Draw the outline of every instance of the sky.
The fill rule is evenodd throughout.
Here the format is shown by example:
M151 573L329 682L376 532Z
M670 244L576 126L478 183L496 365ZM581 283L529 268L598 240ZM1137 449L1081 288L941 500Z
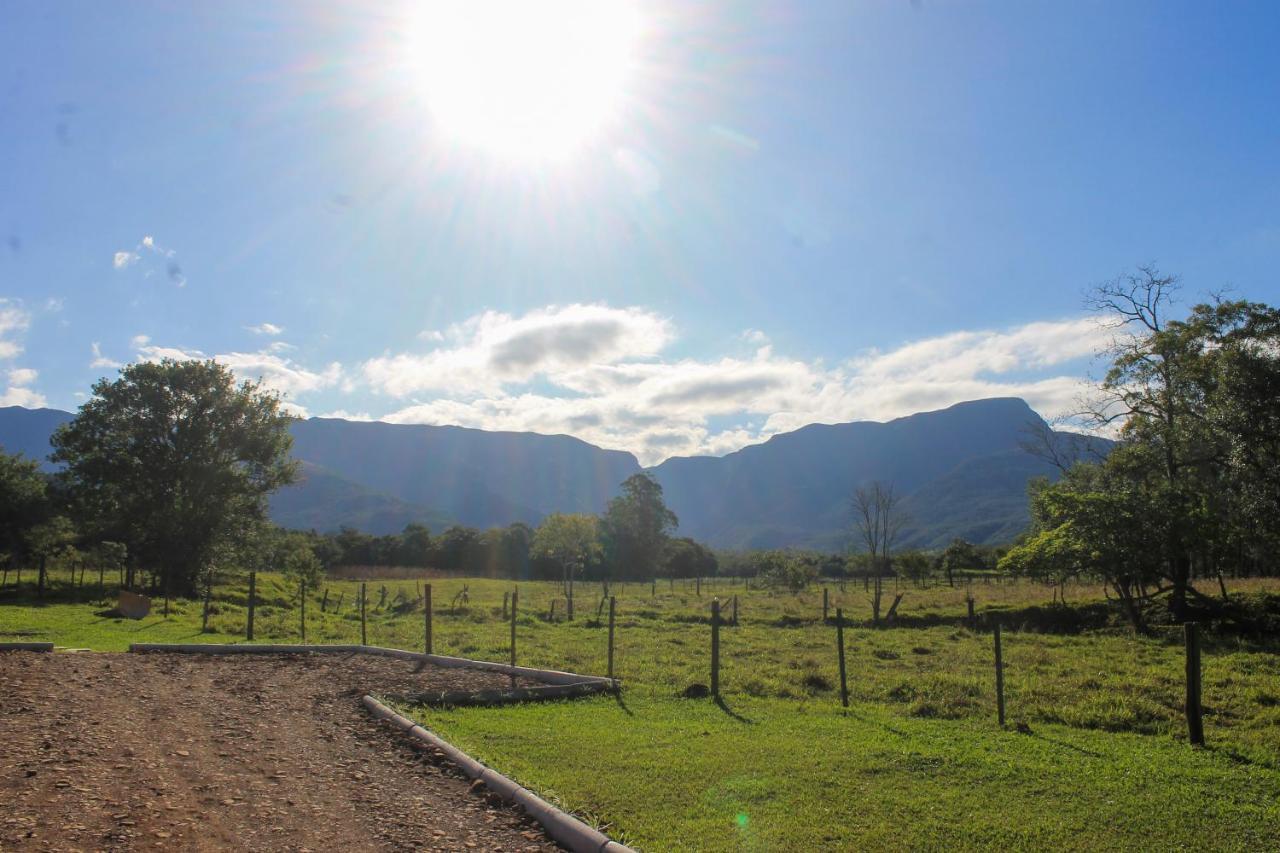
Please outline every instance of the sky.
M161 358L213 358L281 393L294 413L567 434L656 463L669 455L722 454L808 423L887 419L981 397L1022 396L1047 418L1068 413L1102 365L1094 356L1108 340L1084 307L1085 290L1148 263L1181 277L1186 304L1219 289L1258 301L1280 302L1280 3L885 1L705 3L545 0L541 3L95 2L8 0L0 31L0 404L73 409L125 363Z

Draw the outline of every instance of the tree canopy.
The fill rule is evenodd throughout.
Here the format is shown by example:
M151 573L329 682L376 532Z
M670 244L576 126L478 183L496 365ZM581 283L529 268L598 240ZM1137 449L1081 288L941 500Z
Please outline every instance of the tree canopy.
M55 432L53 460L67 466L58 476L74 499L78 514L95 537L124 543L130 556L159 576L174 593L195 593L199 576L220 549L249 533L249 528L265 520L267 495L294 480L297 466L289 459L291 417L282 410L280 398L251 382L237 385L229 369L213 361L166 361L126 366L115 381L100 380L74 420Z
M610 561L621 577L654 577L663 565L665 552L671 533L678 527L678 518L665 506L662 487L648 472L641 472L628 477L621 485L622 494L610 501L604 515L602 525Z

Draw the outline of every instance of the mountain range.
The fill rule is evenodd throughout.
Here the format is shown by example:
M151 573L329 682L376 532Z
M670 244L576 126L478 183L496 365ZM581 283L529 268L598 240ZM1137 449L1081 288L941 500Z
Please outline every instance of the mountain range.
M717 547L807 547L841 551L851 543L850 495L857 486L877 480L893 484L908 519L899 542L904 546L939 547L958 536L986 545L1007 542L1028 525L1026 485L1033 476L1054 476L1055 468L1020 447L1029 427L1044 421L1021 399L997 398L959 404L882 423L813 424L721 457L674 457L648 470L663 486L667 503L680 519L679 533ZM631 453L600 448L570 436L488 431L451 426L414 425L313 418L293 423L294 457L301 461L301 480L271 497L271 517L281 526L330 531L346 525L377 534L396 532L412 521L439 532L454 522L481 528L521 521L535 525L551 511L601 513L624 479L643 470ZM52 432L73 415L56 409L0 408L0 446L45 461Z

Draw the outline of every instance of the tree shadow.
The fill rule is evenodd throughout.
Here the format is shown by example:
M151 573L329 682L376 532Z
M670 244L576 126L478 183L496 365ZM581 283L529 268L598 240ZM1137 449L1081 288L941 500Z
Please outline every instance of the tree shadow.
M722 697L716 697L712 700L722 711L734 720L750 725L754 725L755 721L735 712L725 701Z

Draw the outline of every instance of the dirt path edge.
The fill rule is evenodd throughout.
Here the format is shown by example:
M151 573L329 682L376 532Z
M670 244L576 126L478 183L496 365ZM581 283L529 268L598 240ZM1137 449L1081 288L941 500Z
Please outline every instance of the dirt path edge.
M134 643L128 648L131 653L149 653L248 654L350 653L366 654L429 662L438 666L472 668L541 680L550 684L613 683L608 677L586 675L556 670L523 667L494 662L415 652L375 646L357 645L240 644L196 643L192 644Z
M389 708L369 694L361 700L375 718L386 721L410 736L423 741L440 750L470 778L478 780L505 801L518 805L542 826L552 838L575 853L636 853L632 849L616 842L569 814L552 805L507 777L484 765L427 729Z

